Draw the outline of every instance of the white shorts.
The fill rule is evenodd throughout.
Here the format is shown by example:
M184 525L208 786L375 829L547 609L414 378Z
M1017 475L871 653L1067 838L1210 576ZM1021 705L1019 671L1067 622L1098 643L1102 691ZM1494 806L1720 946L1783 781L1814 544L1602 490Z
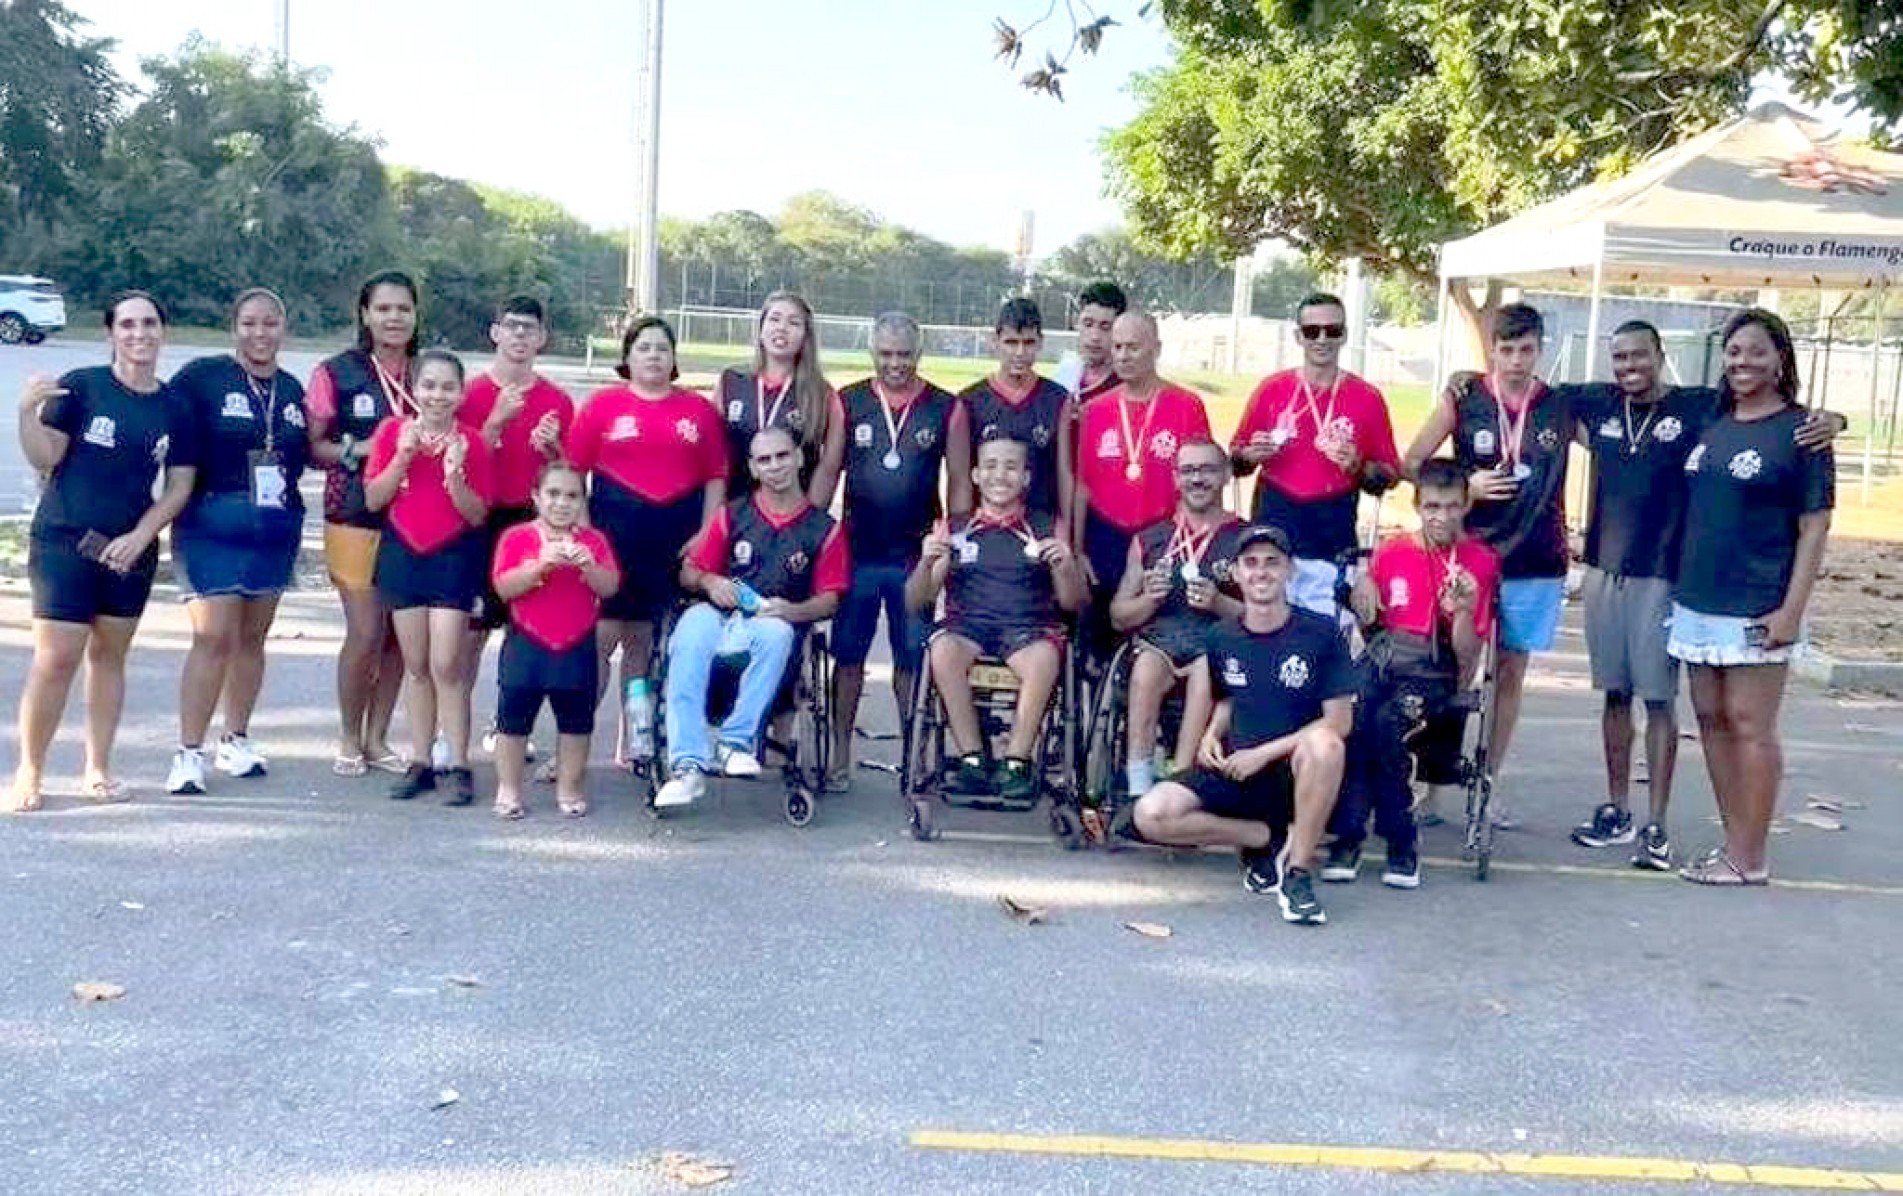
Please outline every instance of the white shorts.
M1334 619L1339 613L1335 597L1335 589L1339 574L1337 566L1329 560L1296 557L1285 588L1289 605Z
M1761 617L1715 615L1699 612L1674 602L1668 650L1673 657L1686 663L1722 667L1788 663L1791 656L1791 646L1768 649L1749 642L1747 629L1759 625Z

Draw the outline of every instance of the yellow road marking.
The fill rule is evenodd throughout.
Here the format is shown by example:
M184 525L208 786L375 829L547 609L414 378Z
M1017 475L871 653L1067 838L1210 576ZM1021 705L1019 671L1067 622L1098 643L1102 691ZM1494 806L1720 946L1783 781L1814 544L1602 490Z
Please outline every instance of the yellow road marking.
M1715 1184L1858 1191L1903 1192L1903 1173L1865 1172L1837 1169L1619 1156L1581 1156L1425 1150L1295 1144L1250 1143L1073 1135L1055 1136L978 1133L926 1129L913 1131L907 1139L916 1148L946 1151L1249 1164L1409 1173L1495 1174L1549 1178Z

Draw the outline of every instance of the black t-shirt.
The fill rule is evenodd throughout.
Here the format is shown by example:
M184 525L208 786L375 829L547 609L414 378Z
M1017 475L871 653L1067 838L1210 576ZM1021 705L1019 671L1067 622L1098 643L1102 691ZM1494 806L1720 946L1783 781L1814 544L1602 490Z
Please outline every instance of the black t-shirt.
M1746 422L1729 413L1711 425L1685 462L1689 500L1676 597L1681 604L1706 614L1749 617L1763 615L1781 606L1792 574L1800 516L1834 507L1834 456L1830 450L1812 451L1795 444L1794 434L1808 413L1793 405L1771 416Z
M975 516L952 535L951 554L946 577L947 620L958 624L1021 628L1041 628L1057 624L1061 618L1050 565L1026 554L1026 536L1046 541L1053 536L1054 519L1030 510L1016 525L1002 526Z
M1214 611L1198 611L1187 604L1187 585L1181 572L1188 555L1177 536L1175 522L1172 518L1145 528L1137 537L1146 570L1170 555L1173 545L1177 548L1171 571L1171 588L1148 626L1162 632L1185 630L1201 635L1219 620ZM1232 516L1217 528L1204 549L1197 566L1203 576L1214 582L1222 593L1240 601L1241 595L1234 573L1236 545L1243 523Z
M1029 463L1032 481L1024 502L1029 510L1053 517L1058 513L1058 457L1070 396L1060 384L1040 376L1031 391L1020 402L1011 402L993 389L988 378L972 385L961 392L958 399L966 405L975 462L977 448L988 440L1013 439L1030 446Z
M68 394L47 401L41 411L41 423L68 436L68 451L53 471L35 513L34 533L93 531L112 538L130 532L153 503L155 484L165 468L195 465L193 433L185 408L168 384L151 394L139 394L123 386L106 366L68 372L58 383Z
M1688 499L1683 464L1720 410L1718 394L1709 388L1671 388L1657 402L1632 404L1629 413L1623 391L1611 384L1596 383L1556 387L1556 393L1568 401L1587 439L1592 462L1589 515L1585 537L1585 563L1610 573L1631 578L1676 578Z
M1227 744L1232 751L1252 747L1290 734L1322 717L1324 701L1355 693L1353 670L1345 641L1331 619L1292 607L1288 621L1275 631L1264 633L1249 632L1238 620L1223 620L1209 632L1207 661L1216 697L1233 705Z
M941 513L940 482L949 427L957 401L949 392L928 383L902 412L890 412L892 425L870 379L846 387L839 393L847 421L847 447L844 467L847 535L853 563L909 566L919 558L921 543ZM896 452L896 468L886 468L888 454ZM893 423L899 428L896 449L890 436Z
M805 489L817 467L824 436L811 437L791 379L777 389L763 389L753 371L731 366L720 374L715 391L716 403L725 425L729 454L729 493L737 494L753 488L749 456L752 439L765 425L785 428L792 432L801 450L800 485Z
M1503 579L1562 577L1567 566L1564 506L1564 480L1575 423L1566 398L1537 384L1534 400L1525 414L1517 460L1532 472L1520 482L1514 498L1503 502L1475 502L1466 522L1467 530L1500 554ZM1511 435L1503 428L1495 398L1482 378L1474 378L1456 395L1455 458L1466 473L1510 464Z
M256 380L231 356L197 358L179 370L169 382L192 421L197 471L193 495L213 493L249 493L252 485L250 453L271 447L283 472L288 486L284 498L286 508L301 510L303 501L297 486L310 457L303 385L281 369L268 382Z

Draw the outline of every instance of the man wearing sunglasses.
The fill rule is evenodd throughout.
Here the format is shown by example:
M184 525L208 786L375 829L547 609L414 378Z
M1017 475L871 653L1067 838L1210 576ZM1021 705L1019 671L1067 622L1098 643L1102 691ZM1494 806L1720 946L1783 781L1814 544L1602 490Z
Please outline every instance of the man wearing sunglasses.
M1356 544L1357 496L1362 489L1378 495L1397 481L1400 465L1386 402L1377 388L1339 366L1346 333L1346 310L1336 296L1317 292L1305 298L1297 308L1295 335L1304 355L1301 367L1264 378L1253 394L1229 445L1236 476L1257 473L1252 521L1281 527L1291 538L1295 561L1287 592L1291 604L1333 618L1339 558Z

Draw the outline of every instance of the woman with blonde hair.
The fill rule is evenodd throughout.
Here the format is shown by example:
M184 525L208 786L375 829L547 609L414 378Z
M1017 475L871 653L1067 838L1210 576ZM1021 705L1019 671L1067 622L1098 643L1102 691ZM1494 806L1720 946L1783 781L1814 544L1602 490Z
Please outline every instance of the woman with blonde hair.
M748 459L752 438L762 429L778 425L792 432L801 452L800 478L810 503L823 510L829 508L841 474L845 452L845 415L838 395L824 377L812 310L803 298L787 290L769 294L757 320L753 368L729 367L719 378L714 397L727 432L729 490L751 487Z

